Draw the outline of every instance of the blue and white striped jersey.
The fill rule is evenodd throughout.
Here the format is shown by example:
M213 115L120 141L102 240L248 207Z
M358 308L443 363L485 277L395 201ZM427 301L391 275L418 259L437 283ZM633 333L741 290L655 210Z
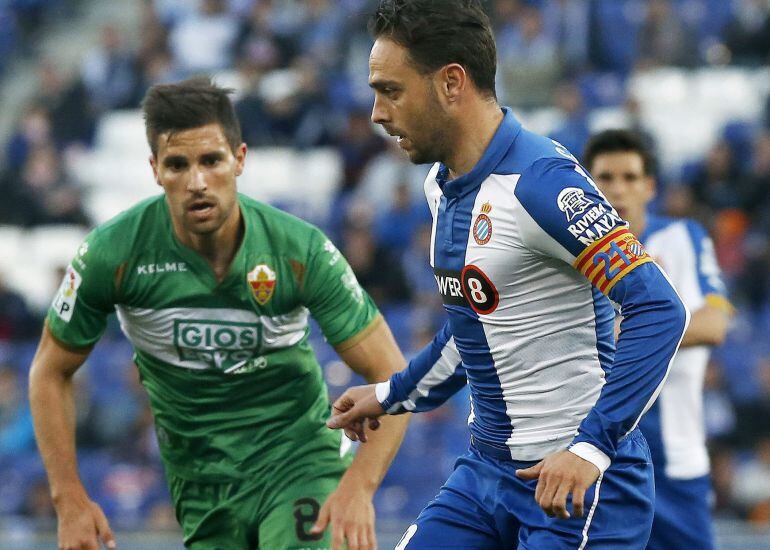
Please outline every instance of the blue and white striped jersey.
M434 409L465 384L470 384L472 411L468 421L474 443L508 451L514 460L539 460L548 454L568 447L604 470L614 456L617 442L635 427L642 413L652 404L667 373L671 359L685 330L687 313L675 291L574 157L558 143L525 130L507 108L505 117L484 155L470 173L449 181L447 167L437 163L426 179L425 192L433 217L431 262L449 320L436 337L405 369L377 387L378 400L389 414ZM613 308L607 296L622 306L625 319L617 352L613 343Z
M711 349L705 345L680 349L675 356L670 374L657 401L640 423L640 427L648 440L656 468L661 468L669 478L690 479L706 475L709 471L709 460L705 442L702 393L706 367ZM702 227L694 220L679 220L649 215L646 228L641 238L649 253L663 268L689 310L695 312L708 303L730 310L711 238Z

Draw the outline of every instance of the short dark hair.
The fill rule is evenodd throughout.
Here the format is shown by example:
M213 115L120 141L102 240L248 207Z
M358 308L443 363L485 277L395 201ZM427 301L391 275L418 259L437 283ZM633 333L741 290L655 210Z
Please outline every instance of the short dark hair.
M611 129L603 131L592 136L587 143L583 156L583 163L590 171L597 156L608 153L629 152L636 153L641 157L645 175L653 175L656 169L655 160L650 149L641 135L634 131L623 129Z
M171 133L216 123L220 125L233 152L242 144L241 128L229 96L234 90L216 86L209 77L195 77L176 83L155 85L149 89L142 103L147 139L153 155L157 157L158 147L158 137L164 133Z
M369 20L368 29L373 38L386 37L407 49L411 60L419 71L424 74L431 73L450 63L457 63L464 67L478 89L495 97L496 48L490 21L479 0L380 0L378 7Z

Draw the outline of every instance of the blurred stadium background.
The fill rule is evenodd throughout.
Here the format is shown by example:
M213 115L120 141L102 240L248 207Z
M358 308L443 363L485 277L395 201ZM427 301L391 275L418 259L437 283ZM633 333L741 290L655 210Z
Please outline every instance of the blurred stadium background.
M138 102L149 85L206 71L234 89L245 138L251 148L240 190L316 222L333 237L386 315L405 353L414 353L435 332L443 315L427 261L428 213L420 188L427 167L412 167L368 120L372 97L366 85L369 45L364 23L373 3L361 0L0 0L0 549L53 548L56 522L40 460L36 452L26 392L26 376L45 310L66 264L89 228L158 190L152 180ZM643 131L660 156L657 211L696 217L710 230L737 312L727 342L713 353L705 386L706 421L712 457L717 525L721 549L770 548L770 6L769 0L498 0L488 2L498 41L500 102L513 106L528 127L559 140L578 156L590 132L621 125ZM156 452L152 422L127 344L114 323L78 377L78 439L81 473L91 494L106 509L123 549L182 547ZM450 472L454 457L466 447L467 397L458 396L440 410L414 418L405 443L376 498L381 547L391 546ZM313 337L333 397L355 381L315 331Z

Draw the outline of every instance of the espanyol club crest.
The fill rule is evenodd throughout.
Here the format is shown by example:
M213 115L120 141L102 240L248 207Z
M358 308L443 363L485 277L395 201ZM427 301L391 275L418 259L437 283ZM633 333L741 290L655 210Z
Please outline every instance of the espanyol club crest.
M474 239L478 245L484 245L488 243L492 235L492 222L488 215L491 211L492 207L488 201L482 205L481 210L482 213L477 217L473 227L473 235Z
M247 274L247 279L257 303L264 306L271 298L274 292L276 281L276 275L267 264L260 264Z

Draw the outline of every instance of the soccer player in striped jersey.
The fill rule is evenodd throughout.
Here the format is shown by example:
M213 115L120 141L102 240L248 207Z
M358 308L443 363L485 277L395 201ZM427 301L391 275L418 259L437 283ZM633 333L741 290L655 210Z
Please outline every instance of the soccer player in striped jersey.
M688 313L675 290L572 154L558 143L525 130L508 108L502 108L495 99L495 46L489 21L477 0L382 0L369 25L375 40L370 56L369 84L375 91L372 119L394 136L413 163L436 162L425 182L425 193L433 218L430 259L449 320L431 343L388 382L350 389L334 404L335 416L327 423L360 438L369 420L387 414L425 411L438 406L467 383L471 393L470 446L437 496L407 530L398 548L639 549L647 543L653 517L653 475L649 449L636 424L657 397L687 324ZM610 300L621 305L625 317L616 349L613 336L614 312Z
M702 389L711 346L719 345L725 337L732 308L727 299L711 240L701 225L691 219L672 219L649 214L646 208L655 195L654 158L639 136L627 130L607 130L592 137L586 148L584 160L598 186L621 216L629 222L631 231L639 236L647 251L665 271L693 315L672 365L672 369L659 397L639 424L649 444L655 470L655 515L648 549L695 548L706 550L714 548L710 509L710 493L709 460L705 442Z
M294 217L237 193L236 180L243 170L247 151L227 91L202 78L151 88L143 104L153 173L164 193L136 205L92 231L74 257L50 310L30 375L30 396L38 444L46 467L58 519L59 548L96 550L102 541L111 548L116 544L101 508L90 499L78 476L74 436L72 378L104 331L109 314L116 311L123 330L135 349L135 361L152 408L161 456L186 547L197 549L305 548L310 549L372 549L376 547L372 497L400 442L406 424L392 422L372 448L350 455L350 442L324 425L330 409L322 372L308 341L310 314L318 323L328 341L352 369L370 380L384 380L405 363L386 324L341 254L320 230Z

